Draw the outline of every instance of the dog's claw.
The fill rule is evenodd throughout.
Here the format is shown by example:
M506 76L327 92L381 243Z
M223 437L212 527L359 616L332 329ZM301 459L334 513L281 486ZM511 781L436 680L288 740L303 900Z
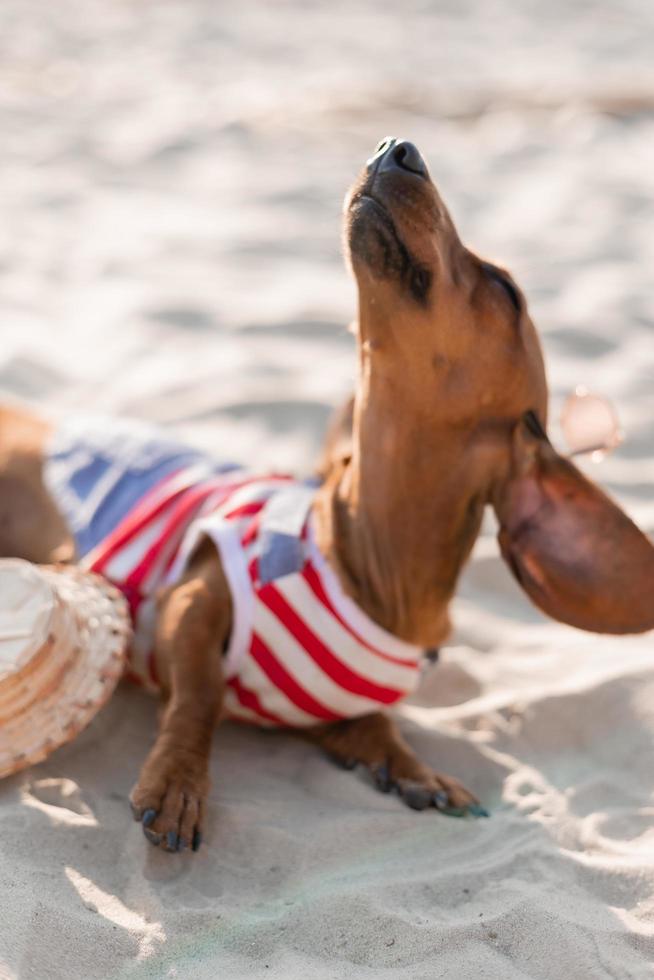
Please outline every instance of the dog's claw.
M448 806L441 809L441 812L448 816L457 817L464 817L468 811L468 807L460 807Z
M179 837L176 831L169 831L166 835L166 843L168 851L174 852L179 849Z
M391 779L389 770L387 765L382 763L371 767L371 771L377 787L381 792L388 793L394 787Z
M146 827L143 828L143 833L150 843L156 846L160 844L162 839L162 835Z
M448 805L449 801L448 794L444 791L440 790L433 793L433 802L436 808L442 811L446 809Z
M149 808L143 812L141 819L143 827L150 827L155 820L157 815L156 809Z
M476 817L490 817L490 813L482 806L478 804L468 804L468 812L472 815Z
M409 807L415 810L423 810L430 806L432 799L432 793L428 788L416 784L406 786L400 790L402 798Z
M202 842L202 835L200 831L194 829L192 844L192 849L195 853L199 848Z

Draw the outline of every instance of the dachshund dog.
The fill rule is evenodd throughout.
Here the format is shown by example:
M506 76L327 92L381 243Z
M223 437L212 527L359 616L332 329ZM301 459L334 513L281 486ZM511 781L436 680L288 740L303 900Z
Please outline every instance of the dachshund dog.
M586 630L620 634L654 629L654 547L618 507L552 447L546 435L547 387L541 350L522 292L507 272L480 258L463 245L415 145L389 138L380 144L345 199L345 239L349 262L358 286L358 376L354 398L332 425L320 465L320 482L261 477L224 469L142 431L112 434L109 424L74 424L64 433L19 408L0 408L0 554L38 562L79 561L110 576L128 595L135 617L135 658L141 650L165 700L158 734L130 797L133 812L151 843L171 852L200 845L213 729L222 716L295 731L345 766L368 767L381 790L394 789L411 808L484 816L478 800L458 780L422 765L383 710L416 686L421 655L443 643L449 632L448 605L489 503L498 517L501 554L532 601L553 618Z

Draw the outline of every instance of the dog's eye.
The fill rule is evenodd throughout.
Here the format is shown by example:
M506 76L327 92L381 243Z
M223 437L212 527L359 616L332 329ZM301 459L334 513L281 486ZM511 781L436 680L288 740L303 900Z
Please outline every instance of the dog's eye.
M501 271L489 264L483 262L483 267L489 278L501 285L505 291L516 311L520 312L522 307L519 293L513 284Z

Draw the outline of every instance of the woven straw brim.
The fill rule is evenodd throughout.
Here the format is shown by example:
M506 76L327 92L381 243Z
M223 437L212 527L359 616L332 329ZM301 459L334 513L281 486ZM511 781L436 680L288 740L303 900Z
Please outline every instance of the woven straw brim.
M123 595L112 585L100 576L71 566L40 566L39 571L53 587L73 615L77 629L75 656L65 670L56 686L50 686L43 695L32 701L27 711L7 720L0 719L0 777L4 777L43 760L57 748L71 740L84 729L112 694L123 672L131 633L128 607Z

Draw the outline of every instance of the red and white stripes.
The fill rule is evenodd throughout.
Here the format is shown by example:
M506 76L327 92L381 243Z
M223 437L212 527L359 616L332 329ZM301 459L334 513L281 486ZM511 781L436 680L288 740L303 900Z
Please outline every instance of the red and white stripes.
M299 485L286 477L253 478L238 471L214 477L184 469L154 488L89 556L85 564L114 581L128 595L135 623L133 671L152 687L157 683L151 647L155 591L165 582L175 582L202 534L213 538L220 555L233 598L233 628L225 660L228 683L224 710L228 716L262 725L300 727L364 714L400 700L414 689L419 681L422 651L393 637L372 621L343 592L336 576L314 544L310 514L300 521L301 558L297 568L272 581L261 582L258 572L264 548L275 548L276 534L266 534L266 512L276 495L290 492Z
M316 547L308 519L305 559L300 570L264 585L256 579L256 562L250 560L249 567L253 596L249 647L239 662L235 683L230 681L226 703L227 711L232 716L266 725L299 727L356 716L393 704L415 689L420 677L422 650L396 639L370 620L343 592L336 576Z

